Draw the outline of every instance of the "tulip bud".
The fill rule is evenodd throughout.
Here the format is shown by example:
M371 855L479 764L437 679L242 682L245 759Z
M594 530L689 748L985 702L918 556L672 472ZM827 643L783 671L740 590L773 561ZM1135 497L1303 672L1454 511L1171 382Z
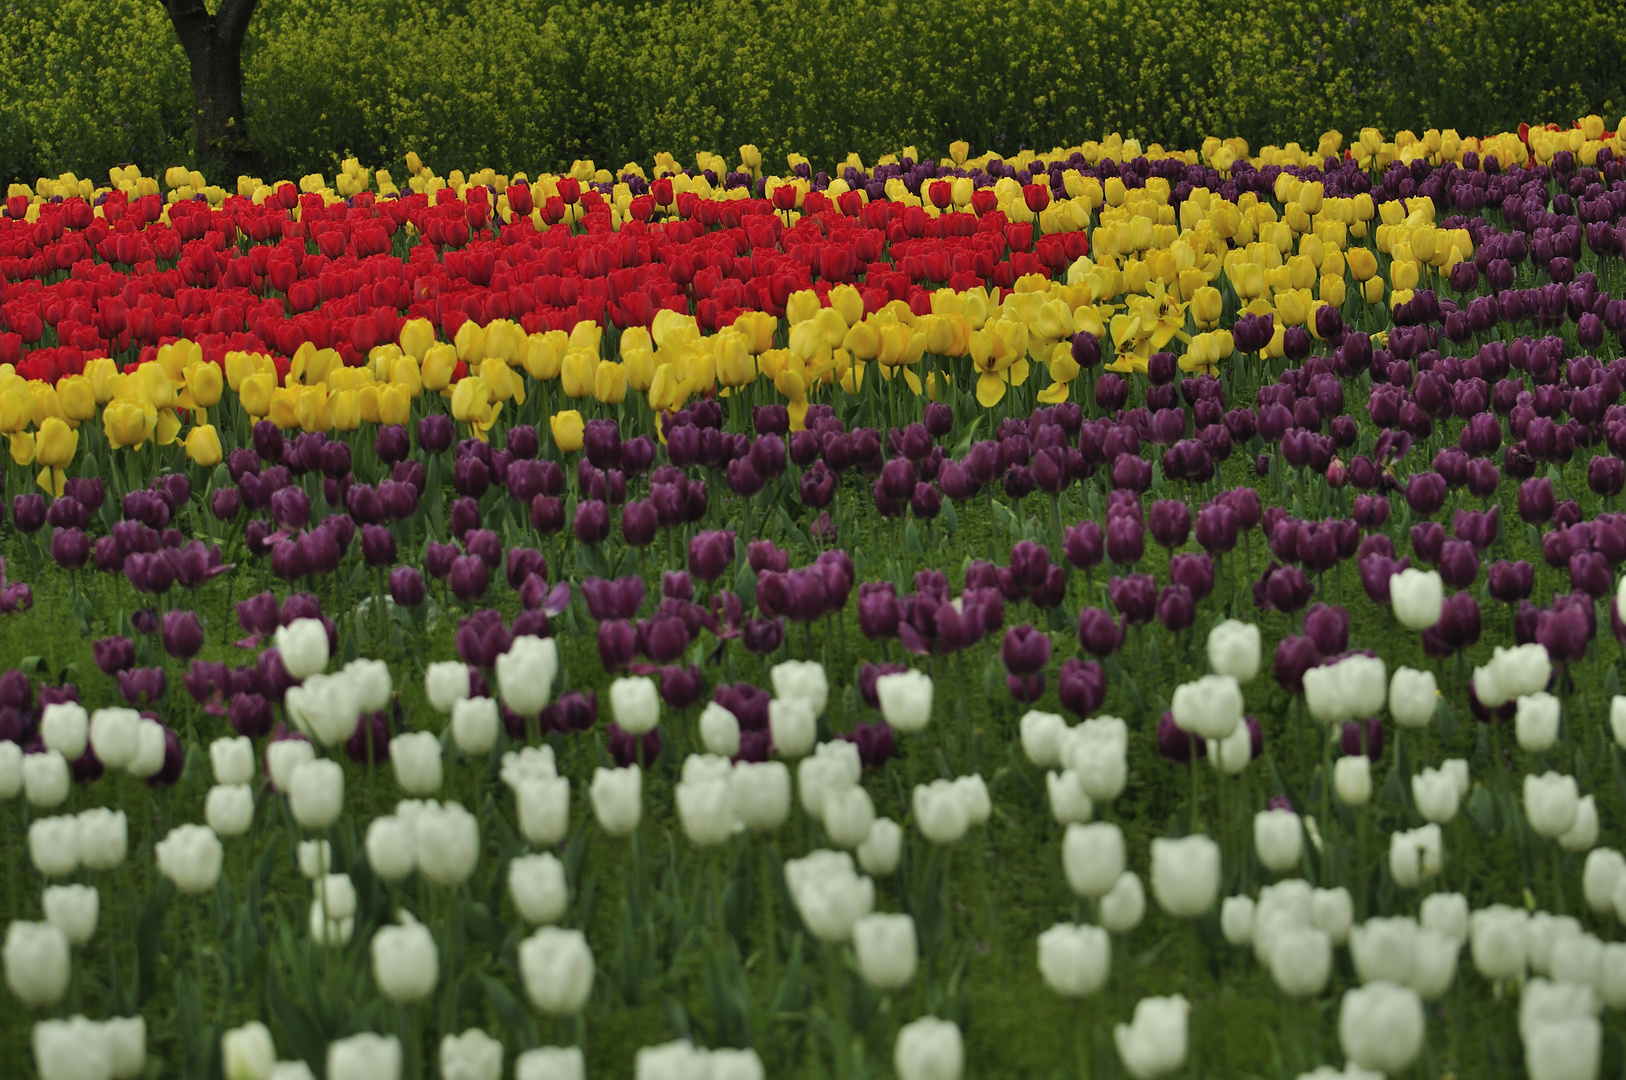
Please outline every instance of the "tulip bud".
M1096 926L1079 926L1062 923L1045 930L1038 938L1038 963L1041 975L1049 988L1064 997L1081 998L1097 992L1104 985L1110 971L1112 945L1106 931Z
M319 831L324 830L336 822L343 808L344 794L344 772L337 762L322 758L299 765L290 777L289 808L296 821L302 828Z
M328 1046L326 1080L400 1080L402 1055L402 1050L399 1038L393 1035L386 1037L371 1033L362 1033L333 1041ZM274 1072L272 1080L282 1080Z
M591 993L594 975L594 960L586 940L580 931L547 926L539 929L519 947L520 972L528 995L538 1011L550 1016L568 1016L580 1012Z
M622 769L597 768L590 790L590 796L595 816L601 828L609 835L618 837L628 835L636 828L641 816L641 770L636 764Z
M898 1080L960 1080L964 1069L964 1051L960 1028L952 1021L926 1016L905 1025L899 1030L894 1051L894 1066Z
M262 1022L254 1021L240 1027L228 1030L221 1036L221 1050L225 1080L269 1080L276 1062L276 1051L269 1029Z
M63 930L49 922L30 922L19 920L9 923L2 955L6 984L14 996L25 1005L38 1008L49 1007L60 1001L66 992L70 971L70 943Z
M377 817L369 824L365 841L367 861L376 876L387 882L401 881L416 869L416 828L412 821L396 815Z
M371 945L374 977L380 992L391 1001L410 1004L424 1000L433 991L439 976L438 950L430 931L403 911L400 925L382 927L374 935Z
M1183 995L1168 997L1146 997L1137 1002L1131 1024L1117 1024L1114 1030L1114 1041L1120 1057L1131 1074L1140 1080L1175 1073L1184 1063L1187 1055L1189 1006Z
M213 889L219 876L223 859L223 849L215 833L204 825L182 825L170 830L166 837L155 845L155 857L160 872L172 881L184 894L200 895Z
M409 797L422 797L430 795L439 790L442 780L441 750L439 740L430 732L415 732L395 736L390 742L389 750L391 763L397 782Z
M217 784L210 791L205 801L205 820L217 835L224 839L242 835L247 832L252 822L254 810L253 790L246 784Z
M1206 836L1198 834L1176 840L1157 838L1152 841L1152 890L1159 904L1167 913L1178 918L1196 918L1208 910L1216 900L1220 873L1220 851L1218 845Z
M563 916L569 905L570 897L563 866L555 856L546 853L517 858L510 863L508 881L510 894L522 918L531 925L556 923Z
M861 975L869 985L884 992L899 991L913 980L918 960L918 951L914 920L907 914L894 915L874 913L861 917L854 922L852 931L853 943Z
M1075 824L1067 826L1063 850L1063 865L1069 885L1077 895L1087 899L1095 899L1105 896L1116 886L1125 869L1125 846L1122 831L1115 823Z

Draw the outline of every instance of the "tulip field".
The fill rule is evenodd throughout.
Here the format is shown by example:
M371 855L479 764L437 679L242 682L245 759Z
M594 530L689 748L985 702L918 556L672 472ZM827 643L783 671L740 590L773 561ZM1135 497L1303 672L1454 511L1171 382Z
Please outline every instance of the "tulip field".
M52 1080L742 1080L1610 1078L1626 1075L1626 586L1626 170L1618 128L1595 116L1492 134L1365 130L1258 149L1235 137L1181 150L1114 136L1048 152L771 163L757 149L535 175L363 167L275 182L112 167L104 184L68 174L9 189L0 218L0 432L6 436L0 582L0 1076Z

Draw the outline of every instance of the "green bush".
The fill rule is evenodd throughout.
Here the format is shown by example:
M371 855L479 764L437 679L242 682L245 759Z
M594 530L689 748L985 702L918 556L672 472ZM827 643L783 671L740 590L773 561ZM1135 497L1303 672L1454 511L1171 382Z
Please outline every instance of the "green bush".
M658 3L463 0L451 6L418 0L270 0L257 11L244 54L251 133L266 177L330 170L346 153L397 170L406 150L415 150L440 171L489 165L502 170L558 168L581 156L612 167L668 149L687 161L700 148L734 154L738 144L754 141L774 164L795 150L828 168L855 150L868 159L911 143L935 155L957 138L1004 152L1072 144L1113 131L1189 148L1208 135L1243 135L1253 144L1314 141L1325 129L1454 127L1468 135L1598 112L1612 124L1626 105L1626 29L1607 0L1437 0L1431 3L1256 0L979 0L929 5L870 0L674 0ZM146 0L14 0L0 12L0 47L14 62L0 93L0 175L28 180L69 169L100 179L108 165L131 160L148 169L187 160L189 90L186 61L160 8Z

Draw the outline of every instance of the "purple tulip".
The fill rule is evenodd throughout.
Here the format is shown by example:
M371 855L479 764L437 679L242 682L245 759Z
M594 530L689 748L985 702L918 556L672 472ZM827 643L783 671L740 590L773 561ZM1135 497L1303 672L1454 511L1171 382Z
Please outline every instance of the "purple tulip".
M456 558L453 562L447 578L448 583L455 597L463 603L473 603L483 596L489 586L489 571L485 562L477 556L467 555Z
M1150 575L1132 574L1112 578L1109 582L1109 597L1114 608L1130 625L1143 625L1151 621L1155 613L1156 589L1155 581Z
M1085 650L1097 657L1112 656L1122 644L1124 637L1124 628L1112 614L1100 608L1083 608L1080 613L1078 623L1080 641Z
M1489 567L1487 578L1487 589L1492 598L1504 603L1515 603L1528 597L1534 587L1534 568L1527 562L1521 561L1513 562L1498 560Z
M1172 581L1188 589L1193 603L1200 603L1212 593L1215 582L1215 572L1212 559L1205 553L1189 553L1174 556L1170 561L1170 576Z
M1104 703L1107 689L1105 673L1099 663L1072 657L1064 663L1059 677L1058 688L1062 705L1071 712L1083 719L1096 713Z
M1178 634L1189 628L1195 620L1195 604L1190 590L1184 585L1177 583L1166 586L1160 593L1156 605L1156 616L1159 622L1172 633Z
M1371 717L1359 722L1346 722L1342 727L1340 735L1340 752L1346 756L1364 755L1375 761L1381 759L1384 746L1384 730L1381 720L1375 717Z
M735 533L731 531L712 530L697 534L690 542L688 557L688 568L694 576L704 581L711 582L720 578L734 558Z
M161 640L166 651L175 658L184 660L192 658L201 650L204 639L204 632L196 614L192 611L172 610L164 615L161 622Z
M1067 559L1076 569L1089 570L1101 563L1104 556L1104 535L1099 525L1093 521L1084 521L1064 531L1064 552Z
M1304 633L1314 644L1319 655L1331 657L1347 651L1351 620L1348 611L1341 606L1318 603L1310 607L1303 618Z
M1278 684L1289 693L1300 693L1303 689L1303 676L1306 671L1319 665L1321 656L1313 640L1306 636L1291 635L1282 638L1277 647L1273 661L1273 674Z
M1521 519L1531 524L1542 524L1553 519L1556 508L1556 499L1551 481L1544 477L1525 480L1520 486L1517 498L1517 506Z
M1272 562L1258 582L1252 587L1256 605L1263 610L1276 610L1290 614L1303 608L1308 602L1315 589L1301 569L1295 566L1285 566Z
M1144 526L1134 518L1122 516L1109 517L1106 532L1105 545L1107 557L1116 565L1133 566L1144 556Z
M1206 743L1202 736L1190 733L1180 728L1173 718L1172 712L1166 712L1160 717L1157 728L1157 740L1159 751L1166 760L1181 764L1188 764L1192 759L1193 752L1198 757L1206 757Z
M388 580L390 595L396 604L405 608L416 608L425 600L427 590L425 581L417 569L409 566L398 566L391 571Z
M1433 658L1444 658L1478 643L1482 624L1479 605L1470 593L1463 591L1444 599L1440 621L1421 634L1425 654Z
M157 667L128 669L118 672L117 677L121 693L131 705L149 705L161 700L167 690L167 677L163 668Z

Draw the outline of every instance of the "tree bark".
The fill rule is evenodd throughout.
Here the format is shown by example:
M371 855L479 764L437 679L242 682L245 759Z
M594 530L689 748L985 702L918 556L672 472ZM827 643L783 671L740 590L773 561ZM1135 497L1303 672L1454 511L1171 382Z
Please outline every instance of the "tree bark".
M237 175L253 171L255 159L246 124L242 90L241 46L257 0L220 0L217 10L211 15L203 0L161 0L188 58L194 97L193 127L195 151L209 181L234 191Z

